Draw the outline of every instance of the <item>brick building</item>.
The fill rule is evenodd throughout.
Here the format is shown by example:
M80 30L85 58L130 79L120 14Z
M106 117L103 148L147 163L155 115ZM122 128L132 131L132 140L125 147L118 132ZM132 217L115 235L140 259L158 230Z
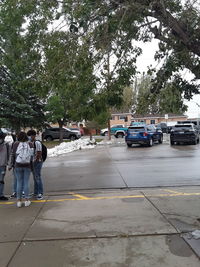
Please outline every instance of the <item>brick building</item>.
M168 118L167 120L165 114L160 114L152 115L146 114L148 115L133 115L130 113L113 113L110 121L111 126L117 124L124 124L125 126L129 126L131 122L132 121L139 122L143 122L147 124L157 124L163 122L176 122L178 121L187 120L187 116L186 115L168 114Z

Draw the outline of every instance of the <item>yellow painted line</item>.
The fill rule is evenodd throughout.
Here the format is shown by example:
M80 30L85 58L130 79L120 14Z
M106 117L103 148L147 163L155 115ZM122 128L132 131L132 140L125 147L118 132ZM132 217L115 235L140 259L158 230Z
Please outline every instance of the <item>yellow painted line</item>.
M182 194L182 192L178 192L173 190L165 189L160 189L163 191L170 192L168 193L178 194L176 195Z
M16 203L14 202L10 202L4 201L6 202L0 202L0 205L8 205Z
M72 193L71 195L75 197L77 197L81 199L87 200L91 198L89 198L79 194L76 194Z
M200 193L177 193L175 190L174 192L176 193L166 194L148 195L136 195L118 196L112 196L92 197L88 198L78 194L73 194L73 196L77 196L79 198L71 198L55 199L37 200L32 200L30 201L36 203L53 202L57 202L72 201L76 201L95 200L103 200L122 199L139 198L152 197L168 197L187 196L200 196ZM0 205L6 205L15 204L15 202L0 202ZM169 191L173 192L172 190Z

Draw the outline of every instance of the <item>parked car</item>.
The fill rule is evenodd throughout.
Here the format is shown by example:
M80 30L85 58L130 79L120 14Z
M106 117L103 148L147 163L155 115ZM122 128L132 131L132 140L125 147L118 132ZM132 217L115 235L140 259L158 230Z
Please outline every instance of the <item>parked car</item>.
M142 125L140 126L130 126L127 131L125 138L126 143L128 147L131 147L133 143L134 144L147 145L151 147L156 141L160 143L164 142L163 141L163 135L162 131L156 128L155 125Z
M69 128L71 131L76 132L81 136L81 132L79 128Z
M101 129L100 134L100 135L105 136L109 135L108 134L108 128L103 128L105 129Z
M128 128L128 127L125 126L121 124L116 124L118 125L112 125L110 129L111 135L113 135L117 138L121 137L122 138L124 137L126 132ZM101 131L101 135L105 136L108 135L108 128L103 129Z
M163 133L168 133L169 131L167 123L162 122L160 123L159 123L155 126L159 129L162 130Z
M184 124L193 123L200 134L200 120L198 119L196 120L192 120L178 121L177 124Z
M51 141L55 139L59 139L60 137L60 129L57 127L51 127L51 128L44 129L46 130L42 133L42 139L46 140L47 141ZM63 139L67 139L74 140L81 138L80 131L75 130L71 130L67 128L62 128L63 130Z
M198 143L199 143L199 133L197 129L193 123L187 123L189 124L184 123L182 124L178 123L180 124L176 124L171 131L170 136L170 144L172 145L182 143L191 143L195 145Z

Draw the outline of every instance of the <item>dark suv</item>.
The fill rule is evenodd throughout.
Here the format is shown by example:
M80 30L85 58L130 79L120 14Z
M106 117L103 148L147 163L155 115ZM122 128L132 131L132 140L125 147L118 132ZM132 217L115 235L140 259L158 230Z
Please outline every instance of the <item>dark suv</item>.
M198 131L195 126L195 125L191 123L185 124L186 123L182 124L176 124L171 131L170 136L170 141L171 145L182 143L191 143L195 145L199 142L199 135Z
M42 134L42 138L46 140L47 141L51 141L55 139L59 139L60 137L60 129L57 127L53 127L51 128L45 129L45 130ZM79 139L81 136L80 132L78 131L71 130L67 128L62 128L63 132L63 139L67 139L74 140Z
M151 147L153 144L153 143L157 141L157 142L162 143L163 141L163 135L162 131L158 129L153 125L142 125L138 126L130 126L127 131L126 133L125 140L127 144L128 148L132 146L132 144L136 144L147 145Z

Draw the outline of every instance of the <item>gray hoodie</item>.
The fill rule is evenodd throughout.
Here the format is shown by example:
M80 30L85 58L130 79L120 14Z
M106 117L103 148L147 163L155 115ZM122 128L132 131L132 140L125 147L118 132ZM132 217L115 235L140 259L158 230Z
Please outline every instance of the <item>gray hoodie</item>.
M10 148L9 144L8 144L4 142L1 144L0 145L0 167L2 167L7 166L9 157L10 155Z

